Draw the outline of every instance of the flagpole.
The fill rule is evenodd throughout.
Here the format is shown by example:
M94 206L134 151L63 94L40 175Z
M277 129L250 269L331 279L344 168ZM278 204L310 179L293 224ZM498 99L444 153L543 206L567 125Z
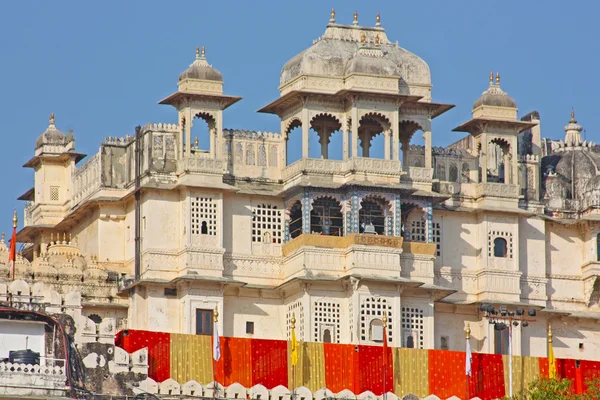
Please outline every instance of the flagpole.
M292 316L291 322L292 338L291 336L292 342L292 356L291 354L292 360L292 400L295 400L295 374L297 359L294 357L297 357L297 353L295 356L295 352L297 352L296 344L295 329L296 320L295 317L295 313L293 313Z
M217 391L218 389L216 377L216 369L218 358L220 358L220 343L218 343L218 332L217 328L219 312L218 314L218 307L216 307L214 311L213 342L213 399L217 399ZM216 350L218 345L218 351Z
M383 400L386 400L386 384L387 362L387 333L386 335L387 327L387 311L384 311L383 320L382 318L383 324L383 379Z
M465 329L466 335L466 339L467 345L470 351L470 336L471 332L469 323L467 323L466 330ZM469 393L469 379L470 375L466 372L466 400L470 400ZM468 352L464 355L469 358L469 352ZM467 359L466 362L470 364L470 360Z
M10 250L9 259L13 260L12 261L12 281L16 280L15 279L15 271L16 249L16 231L18 219L16 209L14 211L12 222L13 220L13 231L11 239Z

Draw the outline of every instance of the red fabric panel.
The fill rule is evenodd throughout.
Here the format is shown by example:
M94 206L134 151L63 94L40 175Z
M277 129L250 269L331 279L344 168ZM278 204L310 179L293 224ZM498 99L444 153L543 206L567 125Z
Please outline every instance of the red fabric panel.
M247 388L252 387L252 354L251 339L243 338L238 338L220 337L221 357L216 364L216 371L217 381L223 385L228 386L233 383L237 382Z
M466 382L465 359L465 353L461 352L438 350L428 350L429 387L429 392L441 398L446 398L454 396L461 398L466 398Z
M539 367L540 377L542 379L548 379L549 377L549 367L548 358L540 358L538 359L539 363Z
M325 375L326 387L334 393L337 393L345 389L350 390L354 392L354 371L355 345L340 344L324 343Z
M587 391L588 386L588 382L600 378L600 361L595 361L581 360L579 369L581 374L582 387L584 392Z
M483 400L489 400L505 397L504 374L503 360L501 354L479 354L480 359L479 360L480 364L479 368L482 376L482 391L476 394ZM472 393L470 396L474 396Z
M559 377L564 379L565 378L571 380L571 389L575 394L576 388L576 361L571 359L557 359L557 372Z
M387 348L387 366L384 373L384 360L383 347L375 346L370 346L358 345L358 357L355 357L355 362L358 361L358 367L355 367L354 371L356 375L355 386L356 391L353 393L361 393L368 390L372 391L376 395L382 395L384 388L384 374L385 376L385 390L388 392L393 392L393 370L391 348Z
M468 379L469 385L469 394L468 398L478 397L482 398L484 390L484 378L482 359L482 354L478 353L472 353L472 362L471 366L472 374ZM467 398L465 393L465 396L457 396L460 398Z
M288 369L287 342L282 340L251 339L252 379L252 385L261 384L270 389L276 386L281 385L287 387L288 383Z
M116 345L131 353L146 347L148 348L148 359L149 367L148 376L158 382L162 382L170 377L170 334L166 333L136 330L126 330L118 333L115 340Z

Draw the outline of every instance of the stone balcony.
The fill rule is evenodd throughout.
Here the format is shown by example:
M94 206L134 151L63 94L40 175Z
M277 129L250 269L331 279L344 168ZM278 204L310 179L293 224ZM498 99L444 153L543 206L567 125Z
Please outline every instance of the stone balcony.
M436 248L434 243L406 242L400 237L358 234L351 234L347 236L331 236L312 234L303 234L283 245L282 252L284 257L283 266L283 279L288 279L297 276L304 276L308 270L311 274L332 277L340 277L348 274L377 275L384 277L397 277L401 275L401 257L402 253L421 252L432 260Z
M284 168L282 172L282 180L287 183L292 183L303 175L322 176L326 176L330 177L335 181L342 183L352 180L367 180L375 182L396 183L404 183L418 186L424 184L430 188L433 170L430 168L409 167L404 171L401 161L372 158L354 157L346 160L335 160L323 159L303 158Z

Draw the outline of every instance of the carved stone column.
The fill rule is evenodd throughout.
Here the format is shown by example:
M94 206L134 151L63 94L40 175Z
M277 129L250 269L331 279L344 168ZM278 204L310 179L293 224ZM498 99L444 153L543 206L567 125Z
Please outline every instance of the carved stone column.
M359 216L360 200L359 195L357 190L353 190L350 199L351 211L350 209L351 215L351 220L352 222L349 228L349 233L359 233Z
M424 216L426 224L426 242L428 243L432 243L433 241L433 216L432 205L430 201L424 209Z
M389 131L384 132L384 157L386 160L390 160L390 140L391 130L387 130Z
M351 156L354 157L358 157L358 128L359 124L358 117L358 111L356 107L356 105L353 105L351 112L352 134L352 152Z
M302 123L302 158L308 158L309 156L309 113L308 108L304 107L301 112L302 118L301 117Z
M347 118L345 114L344 113L344 118L343 120L341 129L342 133L342 144L343 148L342 150L343 160L347 160L349 157L349 134L347 124Z
M399 194L395 194L394 206L395 210L394 211L394 217L395 219L394 224L394 236L398 237L402 236L401 227L401 199Z
M432 142L431 123L429 120L427 124L425 124L423 137L425 142L425 168L432 168Z
M311 234L311 201L309 189L305 189L303 194L302 201L302 232L305 234Z

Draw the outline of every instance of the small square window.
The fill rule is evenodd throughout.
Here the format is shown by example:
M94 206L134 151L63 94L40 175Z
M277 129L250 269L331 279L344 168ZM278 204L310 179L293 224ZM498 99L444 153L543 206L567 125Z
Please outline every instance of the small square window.
M249 334L254 334L254 322L252 321L247 321L246 324L246 333Z

